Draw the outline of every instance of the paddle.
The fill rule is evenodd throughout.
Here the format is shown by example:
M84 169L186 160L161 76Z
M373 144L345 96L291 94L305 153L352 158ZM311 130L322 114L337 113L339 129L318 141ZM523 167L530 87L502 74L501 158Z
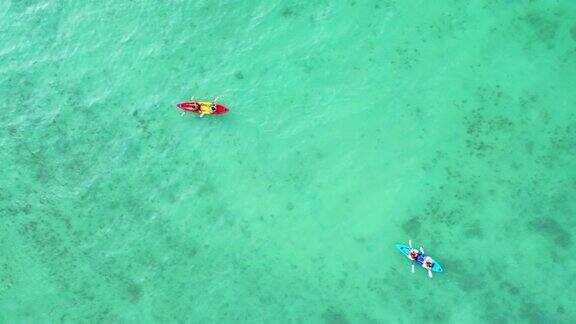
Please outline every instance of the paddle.
M433 277L431 269L427 268L425 269L427 269L429 278L432 278ZM420 248L420 250L424 255L424 251L422 245Z
M411 270L413 274L415 272L415 268L413 262L411 265ZM409 246L412 250L412 244L410 239L409 242Z

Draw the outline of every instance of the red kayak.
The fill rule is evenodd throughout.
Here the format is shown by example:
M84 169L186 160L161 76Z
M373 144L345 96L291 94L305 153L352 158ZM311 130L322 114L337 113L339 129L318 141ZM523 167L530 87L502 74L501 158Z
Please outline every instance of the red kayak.
M187 101L179 103L175 106L185 111L199 114L212 115L223 114L229 111L229 109L221 104L209 102L191 101Z

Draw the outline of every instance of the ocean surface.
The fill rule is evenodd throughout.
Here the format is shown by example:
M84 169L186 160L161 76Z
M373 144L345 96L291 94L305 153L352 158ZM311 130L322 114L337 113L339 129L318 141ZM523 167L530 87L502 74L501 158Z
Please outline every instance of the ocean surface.
M0 323L414 323L418 321L450 323L575 323L576 315L576 1L325 1L224 1L0 0ZM422 268L411 274L409 262L394 247L411 239L446 268L430 280ZM193 97L209 101L218 95L231 112L220 116L181 115L175 104Z

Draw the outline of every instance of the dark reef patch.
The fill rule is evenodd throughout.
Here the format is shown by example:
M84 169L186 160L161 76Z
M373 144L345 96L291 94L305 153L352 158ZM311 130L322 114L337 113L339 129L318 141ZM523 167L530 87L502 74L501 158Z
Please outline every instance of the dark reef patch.
M139 302L142 296L142 290L141 286L135 283L129 283L127 288L126 289L127 292L131 303L135 304Z
M406 234L410 237L416 237L420 236L421 228L422 225L419 217L415 216L406 221L402 224L402 227Z
M531 228L554 239L555 244L565 247L571 247L572 242L572 238L569 232L561 226L559 225L557 221L551 218L539 218L532 221L529 224Z
M296 15L298 11L298 9L294 7L287 7L282 10L281 15L286 18L288 18L292 17Z
M549 323L553 322L549 317L548 319L546 315L539 306L533 303L529 302L530 303L525 303L521 306L520 317L526 320L530 323Z
M483 236L483 234L480 225L476 223L473 224L468 226L465 230L464 234L465 234L467 238L482 238Z
M527 15L522 19L529 25L531 29L540 41L547 43L551 46L550 41L556 36L559 26L558 20L545 14L539 13L534 12Z
M329 324L345 324L349 323L344 313L333 308L327 308L322 315L322 317L324 321L324 323Z
M470 292L478 290L483 289L486 285L485 281L479 276L476 275L472 276L464 275L457 278L457 283L460 288L466 292Z

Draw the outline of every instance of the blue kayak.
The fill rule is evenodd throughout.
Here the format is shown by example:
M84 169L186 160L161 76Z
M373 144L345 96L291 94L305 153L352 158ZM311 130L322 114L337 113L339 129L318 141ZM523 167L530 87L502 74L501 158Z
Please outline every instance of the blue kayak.
M409 258L409 252L412 248L408 245L402 244L396 244L396 249L406 257ZM431 271L436 272L442 272L444 271L441 265L434 258L433 260L434 264L431 270ZM417 260L410 260L413 262L421 266L423 265L424 259L428 255L424 253L420 253Z

